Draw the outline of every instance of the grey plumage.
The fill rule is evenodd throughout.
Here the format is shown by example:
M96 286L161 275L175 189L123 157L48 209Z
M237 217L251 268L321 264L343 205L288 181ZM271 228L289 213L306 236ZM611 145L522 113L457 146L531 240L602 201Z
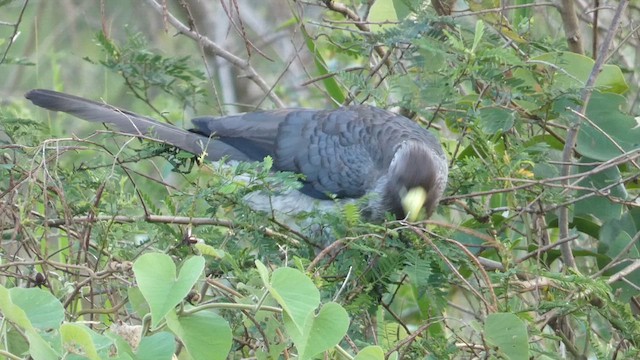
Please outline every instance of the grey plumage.
M379 221L387 210L400 219L406 216L401 199L411 188L422 187L428 194L424 207L427 217L433 212L445 189L448 173L447 161L441 145L431 133L405 117L377 108L363 105L349 106L333 110L283 109L220 117L199 117L192 120L196 129L189 131L101 103L62 93L38 89L27 92L26 97L36 105L50 110L65 112L88 121L115 124L120 131L134 135L146 135L195 154L206 152L206 158L215 161L225 156L232 160L243 161L260 161L269 154L274 160L274 170L297 172L305 176L302 193L320 200L329 199L328 195L333 194L339 198L354 199L367 195L368 204L363 210L365 217Z

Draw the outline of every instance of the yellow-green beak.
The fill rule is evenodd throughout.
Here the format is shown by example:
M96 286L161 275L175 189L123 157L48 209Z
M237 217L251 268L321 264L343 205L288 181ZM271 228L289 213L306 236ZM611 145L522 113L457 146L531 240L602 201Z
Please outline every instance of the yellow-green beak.
M412 222L424 217L425 216L423 207L426 202L428 195L426 191L423 187L418 186L410 189L402 198L401 202L404 211L407 216L407 220L412 221Z

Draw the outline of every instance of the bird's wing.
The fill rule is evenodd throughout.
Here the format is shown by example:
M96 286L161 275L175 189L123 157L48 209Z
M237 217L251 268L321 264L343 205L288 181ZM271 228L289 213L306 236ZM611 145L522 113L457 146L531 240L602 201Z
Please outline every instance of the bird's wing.
M213 135L217 139L242 150L254 160L261 160L268 155L274 157L274 170L297 172L305 176L302 192L319 199L326 199L328 194L334 194L340 197L359 197L365 194L374 165L365 146L367 140L355 133L363 124L358 124L358 113L354 111L293 109L278 109L221 117L202 117L193 120L197 132L206 135Z
M217 117L205 116L191 119L195 127L192 131L196 132L205 136L210 136L229 145L241 150L245 154L252 160L257 161L261 161L267 156L274 157L276 152L276 141L278 137L280 124L284 121L289 114L296 113L304 110L294 109L276 109L278 110L258 111L249 113Z
M279 128L276 147L276 165L279 169L302 173L317 192L334 194L340 197L349 197L354 198L362 196L371 188L371 184L379 174L381 164L373 159L369 150L370 138L364 117L368 116L348 107L335 110L325 110L319 111L305 110L289 113Z
M289 113L279 127L276 145L276 165L280 169L304 174L307 182L318 192L335 194L339 197L357 198L369 193L374 193L378 196L383 196L384 188L392 189L396 186L389 186L389 181L401 181L396 187L424 185L426 191L432 191L430 201L437 201L443 192L446 179L446 157L440 144L433 134L407 118L375 107L359 105L346 107L334 110L301 110ZM399 147L409 144L418 144L419 151L414 151L410 159L399 159L395 156L399 153L406 157L406 151L398 152ZM408 161L414 162L401 167L395 166L393 170L404 174L390 174L392 160L397 164Z
M252 160L247 155L230 145L222 142L218 142L200 134L190 132L172 125L162 123L146 117L102 103L67 94L49 90L37 89L28 92L25 96L36 105L52 111L61 111L91 122L109 123L115 125L120 131L134 135L142 135L154 138L189 152L199 155L206 151L209 160L217 160L226 155L232 160L245 161Z

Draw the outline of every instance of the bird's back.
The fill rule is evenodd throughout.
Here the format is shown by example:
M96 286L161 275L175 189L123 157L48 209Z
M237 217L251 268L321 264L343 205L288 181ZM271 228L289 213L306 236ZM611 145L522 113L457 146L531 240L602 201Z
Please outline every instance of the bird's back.
M264 111L221 117L203 117L192 120L198 132L204 135L210 135L249 154L252 159L258 161L268 155L273 157L275 169L303 174L307 183L319 194L333 194L339 197L359 197L364 195L387 169L399 144L406 141L415 141L427 144L437 157L444 159L444 153L436 138L427 130L405 117L374 107L363 105L356 105L329 110L287 109Z

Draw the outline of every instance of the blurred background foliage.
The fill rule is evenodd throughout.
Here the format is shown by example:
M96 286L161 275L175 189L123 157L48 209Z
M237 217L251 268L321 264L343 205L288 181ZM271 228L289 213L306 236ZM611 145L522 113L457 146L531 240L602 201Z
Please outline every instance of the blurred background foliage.
M145 358L155 346L155 358L204 356L213 349L223 358L327 357L332 358L578 358L637 358L640 339L639 302L640 275L638 190L639 38L640 7L633 1L448 0L302 1L273 0L171 1L23 1L0 1L0 227L2 232L0 312L8 322L0 331L4 356L124 358ZM444 145L452 167L446 197L431 220L415 224L393 221L377 224L362 223L355 205L334 212L303 214L286 222L250 209L243 198L250 193L299 186L294 174L270 173L270 164L202 164L194 157L157 144L132 139L63 115L41 111L28 104L22 94L35 87L73 93L189 128L190 117L285 107L329 108L352 103L366 103L397 111L432 129ZM154 264L167 259L142 255L157 252L167 253L178 266L200 255L207 259L203 275L191 283L174 272L154 276L189 289L195 284L197 298L168 289L166 297L180 299L181 308L158 313L158 297L135 289L153 284ZM321 302L335 316L326 332L295 334L296 311L314 311ZM39 288L48 307L31 308L24 288ZM240 309L242 305L280 305L286 315ZM129 349L119 341L129 326L143 337ZM281 292L298 288L306 308L300 310ZM332 301L348 312L350 323L346 335L337 330L342 319ZM218 334L229 342L198 338L197 332ZM308 346L336 334L342 335L325 347ZM49 309L50 324L35 324L43 309ZM320 301L306 299L307 286L319 291ZM23 309L30 321L7 315ZM305 273L303 278L285 272L287 266ZM179 338L179 348L160 346Z

